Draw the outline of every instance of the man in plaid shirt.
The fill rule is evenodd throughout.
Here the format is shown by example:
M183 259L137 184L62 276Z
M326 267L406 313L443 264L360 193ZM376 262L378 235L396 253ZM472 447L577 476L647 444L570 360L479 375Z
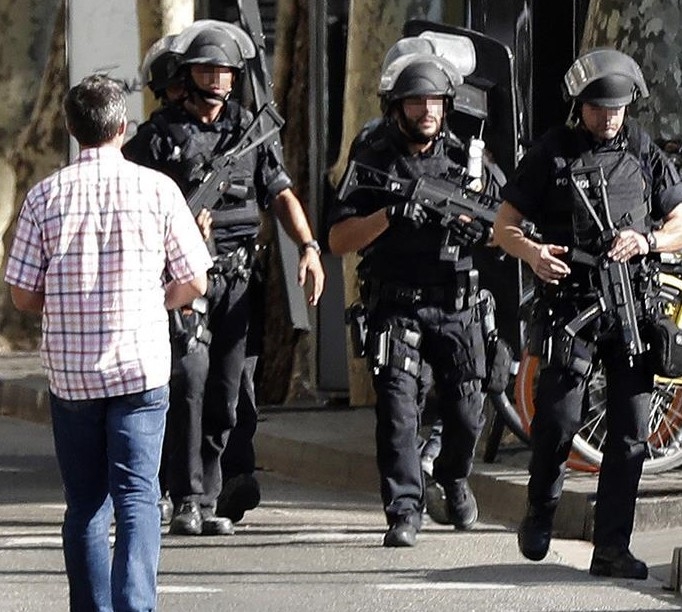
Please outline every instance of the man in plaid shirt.
M66 569L69 581L71 610L153 610L156 606L156 576L160 551L158 470L167 408L170 365L170 345L167 309L185 305L206 291L206 270L213 264L181 192L172 180L160 173L126 161L120 152L126 128L125 96L120 86L106 77L92 75L71 89L64 100L67 128L81 147L76 161L37 184L28 193L21 209L5 275L16 308L42 314L42 361L48 375L55 447L64 485L67 506L62 533ZM109 533L113 512L116 524L113 566L109 558Z

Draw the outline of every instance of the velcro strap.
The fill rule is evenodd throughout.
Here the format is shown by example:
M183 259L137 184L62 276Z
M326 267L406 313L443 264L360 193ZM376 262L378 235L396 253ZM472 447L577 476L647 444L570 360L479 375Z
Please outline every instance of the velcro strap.
M420 366L419 362L407 356L399 357L393 353L389 358L389 365L395 368L406 372L417 378L420 372Z
M391 336L414 349L418 349L421 343L422 334L418 331L399 327L391 327Z

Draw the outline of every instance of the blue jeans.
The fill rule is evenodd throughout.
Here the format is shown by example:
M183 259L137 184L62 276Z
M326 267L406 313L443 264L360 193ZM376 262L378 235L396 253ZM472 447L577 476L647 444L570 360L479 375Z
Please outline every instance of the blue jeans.
M156 609L156 578L160 553L160 526L158 474L168 401L168 386L133 394L109 398L71 401L49 394L56 453L63 481L67 508L62 529L64 556L70 591L70 608L72 612L110 611L148 611ZM110 564L109 530L114 515L116 521L113 560Z

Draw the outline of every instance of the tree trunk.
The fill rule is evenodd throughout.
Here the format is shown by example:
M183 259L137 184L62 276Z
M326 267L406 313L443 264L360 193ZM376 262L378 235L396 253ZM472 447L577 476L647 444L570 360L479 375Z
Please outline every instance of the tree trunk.
M267 245L269 255L267 259L266 316L263 353L258 391L260 403L275 404L315 400L314 348L309 333L293 331L289 320L273 219L266 214L260 239ZM279 0L278 5L273 75L274 95L280 114L287 120L281 135L286 167L294 183L293 189L306 210L309 191L309 180L307 146L308 140L308 43L309 37L308 0Z
M350 144L363 125L369 120L380 115L380 106L377 92L382 62L386 51L401 37L404 23L409 19L418 18L425 19L435 3L421 0L353 0L349 14L346 73L342 140L339 158L330 172L332 183L337 184L345 168ZM350 404L354 406L374 404L374 397L370 376L367 371L365 360L356 358L351 353L351 343L347 341L348 353L347 357L349 380ZM343 256L343 268L346 306L358 298L358 281L355 269L360 259L354 254Z
M43 0L19 1L5 0L0 3L0 15L6 25L1 43L4 52L0 54L0 74L5 84L0 120L0 228L3 236L3 261L13 238L14 219L26 193L32 185L60 167L67 158L68 140L63 124L61 101L66 91L65 36L65 4L63 0ZM11 303L7 286L0 283L0 350L36 348L40 336L40 320L38 316L19 313Z
M650 98L635 102L627 112L635 116L654 138L661 137L665 139L679 138L682 133L682 117L679 112L679 91L682 80L682 41L678 33L682 24L682 8L679 3L662 0L653 0L643 3L626 0L591 0L589 8L581 47L584 51L597 46L614 47L632 56L641 67L650 92Z

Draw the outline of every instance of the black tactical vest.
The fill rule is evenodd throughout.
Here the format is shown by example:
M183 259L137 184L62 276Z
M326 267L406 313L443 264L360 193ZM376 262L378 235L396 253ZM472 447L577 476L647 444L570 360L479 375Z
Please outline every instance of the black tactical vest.
M417 229L408 226L391 228L360 253L363 259L358 269L361 275L412 283L419 282L425 284L444 282L457 270L471 269L473 265L469 248L462 248L458 261L441 261L441 250L445 229L437 224L429 223ZM412 156L401 148L400 144L404 137L398 133L394 124L384 122L373 127L372 132L353 143L354 159L400 178L415 179L426 175L439 178L456 177L464 171L466 164L466 154L461 143L454 135L446 133L434 142L433 149L425 155ZM376 192L376 207L381 208L401 200L387 192Z
M247 118L235 105L226 106L226 117L219 119L220 123L219 129L207 129L193 121L187 119L187 115L176 113L155 113L151 120L167 143L168 154L164 162L163 171L176 181L185 195L189 195L196 189L207 172L211 170L211 164L223 153L235 145L249 122ZM260 217L254 182L254 176L257 164L257 151L253 150L237 160L230 163L229 184L238 187L238 195L224 195L213 202L207 201L204 206L211 211L214 228L218 230L236 225L243 226L253 226L257 229L260 224Z
M538 223L543 237L543 242L579 247L593 252L598 248L599 233L597 224L582 201L581 191L595 208L602 224L607 227L606 212L602 207L597 178L598 172L581 173L586 168L601 167L606 183L606 191L612 222L620 229L627 227L640 232L645 232L649 222L651 187L651 179L642 165L642 152L649 145L643 141L643 133L631 124L630 129L611 145L591 150L587 145L584 136L575 130L566 130L558 133L549 146L555 153L552 157L553 169L546 201L547 205L540 210Z
M606 151L595 154L583 155L571 164L573 205L572 219L573 237L573 245L589 252L597 254L601 251L602 232L607 231L610 226L620 229L627 227L644 234L646 230L645 219L649 211L646 201L645 184L639 161L628 149L617 151Z

